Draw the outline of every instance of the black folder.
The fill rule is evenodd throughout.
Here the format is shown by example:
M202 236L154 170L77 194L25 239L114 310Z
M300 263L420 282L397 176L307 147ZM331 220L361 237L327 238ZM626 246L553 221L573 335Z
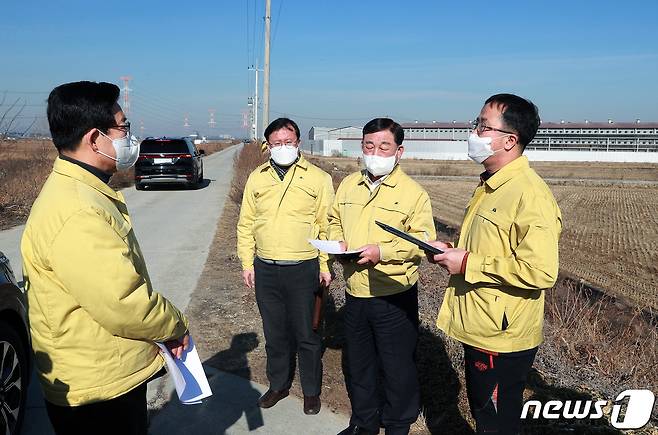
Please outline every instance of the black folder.
M421 240L414 237L409 234L399 230L391 226L375 220L375 223L383 229L416 245L423 250L432 254L441 254L445 252Z

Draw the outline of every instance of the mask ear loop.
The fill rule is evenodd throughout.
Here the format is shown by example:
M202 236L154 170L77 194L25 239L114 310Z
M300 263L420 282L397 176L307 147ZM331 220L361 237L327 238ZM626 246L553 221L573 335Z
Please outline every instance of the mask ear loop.
M518 135L514 133L507 133L504 135L498 137L502 137L506 136L509 137L516 136L516 141L512 147L508 148L505 146L504 145L502 149L504 149L507 151L510 151L519 144Z
M94 151L98 154L99 154L108 158L116 162L118 162L118 159L107 154L101 151L97 148ZM105 137L112 141L114 140L108 136L105 134L99 129L97 129L98 132Z
M398 165L401 159L401 155L400 157L396 157L396 164L395 162L394 169L396 165ZM397 153L402 146L403 145L397 145L396 143L397 148L396 149L396 155Z

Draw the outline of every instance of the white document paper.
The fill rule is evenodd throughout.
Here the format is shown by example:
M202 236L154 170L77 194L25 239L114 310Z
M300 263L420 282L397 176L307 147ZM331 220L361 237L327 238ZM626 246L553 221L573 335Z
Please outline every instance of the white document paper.
M354 254L362 251L354 250L342 251L339 241L327 240L308 239L309 243L319 250L326 253L331 254L337 255L346 254Z
M192 337L190 335L188 349L185 351L180 359L173 357L170 352L163 343L156 343L165 359L168 373L172 376L178 397L183 404L196 404L201 403L201 400L213 395L201 363Z

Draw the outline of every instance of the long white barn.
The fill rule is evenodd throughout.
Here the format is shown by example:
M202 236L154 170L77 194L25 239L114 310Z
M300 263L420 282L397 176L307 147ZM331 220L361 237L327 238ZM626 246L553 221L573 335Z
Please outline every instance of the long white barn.
M542 123L535 138L527 147L525 153L533 161L585 161L658 163L658 122L609 122L594 122L574 123L562 121L558 123L548 122ZM468 160L466 140L471 130L467 122L454 122L408 123L402 124L405 131L405 157L444 160ZM310 129L308 140L302 142L302 149L307 152L318 155L360 156L361 152L360 143L362 127L349 126L340 128L314 127Z

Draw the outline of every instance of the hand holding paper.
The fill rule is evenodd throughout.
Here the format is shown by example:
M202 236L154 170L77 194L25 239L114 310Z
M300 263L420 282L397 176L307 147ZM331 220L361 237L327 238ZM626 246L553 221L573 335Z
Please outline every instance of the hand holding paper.
M193 340L191 336L187 335L188 339L188 345L182 352L180 357L174 358L165 344L161 343L156 343L166 361L168 373L172 376L178 397L183 404L196 404L201 403L201 399L211 396L212 392L201 363Z
M341 260L346 260L357 259L362 251L363 250L345 250L344 242L337 241L333 240L320 240L308 239L309 243L319 250L326 253L334 255Z
M167 348L171 353L175 357L179 359L181 358L184 352L188 349L189 345L189 333L186 333L184 336L178 339L170 340L164 343Z

